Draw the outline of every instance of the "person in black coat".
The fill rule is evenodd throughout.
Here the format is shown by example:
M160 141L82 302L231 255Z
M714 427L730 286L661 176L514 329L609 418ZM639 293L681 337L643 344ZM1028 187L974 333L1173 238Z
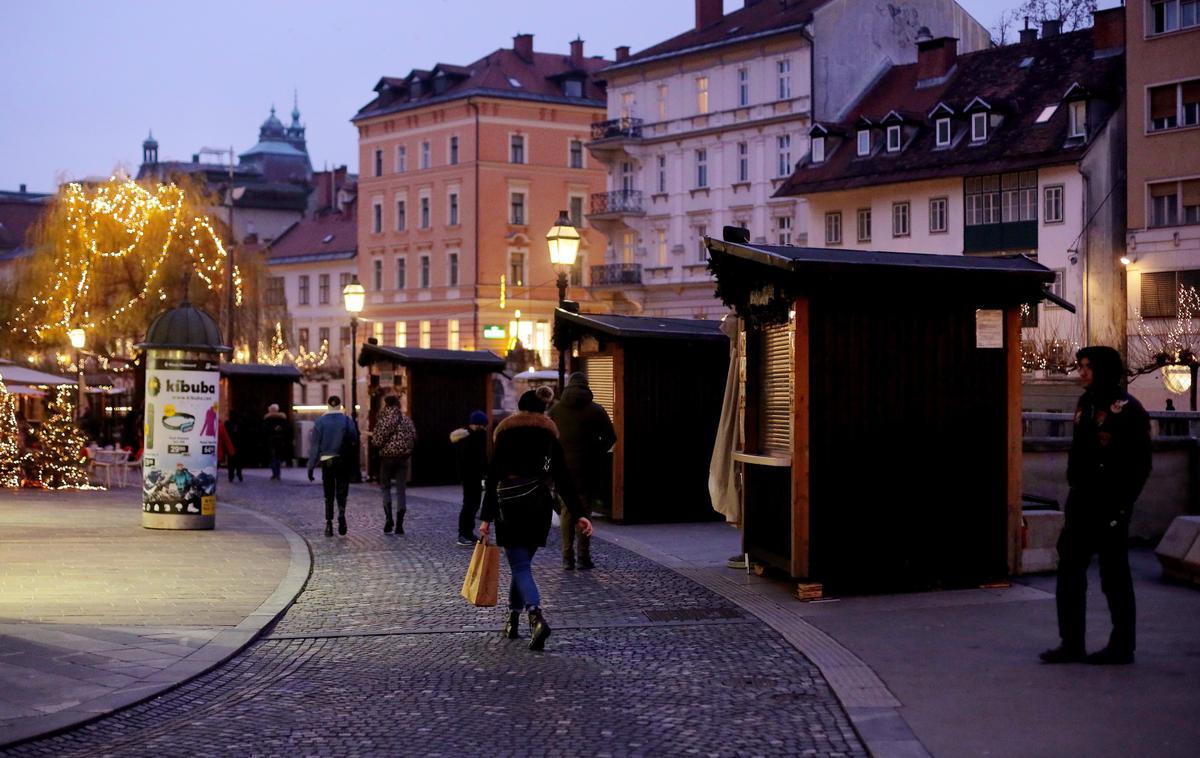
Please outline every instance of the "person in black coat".
M1077 353L1079 380L1085 391L1077 404L1067 475L1069 487L1063 531L1057 545L1059 556L1056 601L1061 646L1042 653L1040 657L1046 663L1086 662L1096 664L1132 664L1135 647L1135 601L1128 557L1128 530L1133 507L1151 471L1150 418L1140 403L1121 387L1124 369L1119 352L1107 346L1088 346ZM1087 571L1093 555L1098 554L1102 590L1107 598L1113 627L1107 647L1091 655L1085 653L1085 624Z
M544 413L546 404L532 389L521 396L516 413L503 420L496 429L493 455L489 465L481 514L480 533L485 540L494 521L497 544L504 547L512 575L509 596L509 615L503 634L510 639L517 638L521 610L528 612L531 631L530 650L542 650L551 630L541 611L539 591L532 574L531 562L538 548L544 547L550 528L554 497L548 486L552 483L570 515L578 520L578 530L590 536L593 529L567 470L556 426ZM501 502L500 490L538 482L525 488L531 495L518 501Z
M474 533L476 514L480 507L483 485L487 472L487 416L481 409L470 413L468 426L451 431L450 439L455 449L459 474L463 491L463 498L458 519L458 546L472 546L476 540Z

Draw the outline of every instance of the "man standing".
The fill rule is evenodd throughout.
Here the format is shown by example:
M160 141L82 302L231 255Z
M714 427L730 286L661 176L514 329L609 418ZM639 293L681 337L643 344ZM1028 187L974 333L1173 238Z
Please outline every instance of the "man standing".
M481 409L471 412L467 427L456 429L450 433L450 441L454 445L463 492L463 499L458 520L458 546L470 547L475 544L475 518L480 506L487 469L487 416Z
M348 496L351 467L356 465L355 451L358 445L358 432L351 420L342 410L339 396L329 396L327 403L327 410L317 421L312 431L310 441L310 454L307 468L309 481L314 481L314 470L319 462L321 468L325 502L325 536L332 536L333 503L336 497L338 508L338 533L345 536L347 529L345 510Z
M379 480L385 517L384 532L400 535L404 534L403 524L406 511L406 483L408 463L416 443L417 436L414 422L400 409L400 398L394 394L384 397L384 406L379 413L375 427L370 434L379 455ZM392 486L396 489L396 516L393 522L392 503Z
M576 488L586 503L588 516L598 500L603 500L604 488L609 483L602 481L605 469L605 457L617 440L610 418L603 407L593 401L593 395L584 372L576 372L571 375L559 401L548 413L558 428L567 468ZM590 538L576 529L578 520L564 510L561 520L563 568L567 570L594 568L590 553ZM577 555L575 548L576 539L578 544Z
M279 480L281 476L281 461L288 456L292 433L292 426L286 414L281 412L278 404L270 404L267 413L264 417L264 424L267 434L267 440L271 456L272 480Z
M1085 390L1077 405L1067 473L1070 488L1065 509L1065 525L1057 546L1059 554L1056 599L1061 645L1039 655L1045 663L1085 662L1095 664L1129 664L1135 659L1135 602L1128 556L1128 529L1133 506L1151 471L1150 421L1142 405L1121 387L1125 371L1118 351L1106 346L1088 346L1077 352L1079 382ZM1093 554L1098 554L1102 590L1107 598L1113 627L1107 647L1088 656L1085 650L1085 623L1087 572Z

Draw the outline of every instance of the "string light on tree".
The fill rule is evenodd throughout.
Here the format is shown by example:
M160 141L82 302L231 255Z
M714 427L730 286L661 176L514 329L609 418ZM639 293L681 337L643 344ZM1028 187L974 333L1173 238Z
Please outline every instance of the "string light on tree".
M21 487L24 476L24 465L26 457L20 450L18 445L19 431L15 412L16 407L14 398L8 391L1 375L0 378L0 487L9 488Z
M54 388L54 398L47 406L47 414L36 434L40 446L32 456L38 484L48 489L89 488L86 470L86 458L83 453L86 438L75 422L74 408L71 401L72 388L66 384Z

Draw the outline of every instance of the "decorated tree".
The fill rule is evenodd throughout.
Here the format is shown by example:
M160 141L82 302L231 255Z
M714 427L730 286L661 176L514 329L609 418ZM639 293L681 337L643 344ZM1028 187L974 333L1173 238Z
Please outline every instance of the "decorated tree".
M13 488L21 486L23 477L23 466L25 458L18 445L19 431L15 411L15 399L8 391L0 375L0 487Z
M47 406L46 416L36 434L39 446L32 457L39 484L51 489L87 487L86 458L83 451L87 439L74 420L74 406L71 401L72 389L68 386L60 386L54 389L54 398Z

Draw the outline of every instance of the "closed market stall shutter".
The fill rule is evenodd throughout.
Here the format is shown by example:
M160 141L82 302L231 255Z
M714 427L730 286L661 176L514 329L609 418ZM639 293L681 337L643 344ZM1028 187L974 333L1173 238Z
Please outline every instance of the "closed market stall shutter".
M761 445L763 450L771 453L789 455L791 451L792 433L792 393L793 389L792 328L790 324L767 326L763 332L763 344L761 373L762 381L761 400L762 404Z
M602 406L611 418L614 414L615 400L615 387L613 361L612 355L586 357L584 363L589 385L594 397L594 401Z
M1173 270L1165 272L1149 272L1141 274L1140 296L1141 300L1139 313L1144 318L1172 318L1176 316L1178 304L1176 274Z

